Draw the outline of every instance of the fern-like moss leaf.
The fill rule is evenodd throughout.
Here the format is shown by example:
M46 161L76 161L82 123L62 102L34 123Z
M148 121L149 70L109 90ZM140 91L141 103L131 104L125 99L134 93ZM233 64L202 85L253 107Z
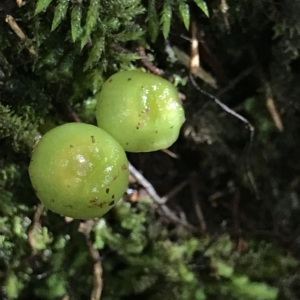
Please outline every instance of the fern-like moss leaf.
M35 15L39 14L41 12L46 9L53 0L39 0L36 6L35 13Z
M103 51L104 49L105 41L106 40L102 37L96 40L89 54L89 56L87 62L85 63L84 70L85 71L93 67L93 64L99 61L101 57Z
M181 0L179 3L179 11L182 19L187 30L188 28L189 30L190 20L190 12L189 5L183 1Z
M82 15L82 9L80 5L76 5L78 6L73 7L71 14L71 34L73 42L74 42L79 38L82 33L83 30L81 25Z
M194 1L197 5L204 13L208 18L209 16L209 12L206 2L203 0L194 0Z
M149 0L148 7L148 22L150 37L152 42L154 42L157 38L159 31L159 19L155 3L155 0Z
M161 16L162 32L165 39L167 39L169 34L170 30L172 15L172 1L168 0L166 0L164 4Z
M53 31L59 26L61 22L66 16L68 10L69 4L69 0L59 0L58 3L58 4L55 9L54 16L52 23L51 31Z
M100 0L90 0L90 4L89 5L86 19L86 23L83 30L83 36L81 40L81 48L82 48L86 45L91 34L94 31L97 24L97 22L99 18L99 10Z

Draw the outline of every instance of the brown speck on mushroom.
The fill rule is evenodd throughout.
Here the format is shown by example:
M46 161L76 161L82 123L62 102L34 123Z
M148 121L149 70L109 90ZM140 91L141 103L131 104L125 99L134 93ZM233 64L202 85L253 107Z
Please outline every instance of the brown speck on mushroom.
M71 205L63 205L64 207L69 208L73 208L73 206Z
M129 81L130 81L133 79L131 78L126 79Z
M109 83L113 82L112 81L112 78L108 80Z
M108 187L106 190L107 195L108 193L109 195L109 191L110 191Z
M170 129L171 129L175 126L171 126Z
M91 203L96 203L98 199L96 196L95 198L89 201Z
M141 126L141 122L138 122L136 129L139 129Z
M110 206L114 205L115 201L111 201L108 205Z
M71 145L70 144L70 148L73 148L75 146Z
M112 195L112 199L116 198L115 197L115 195Z
M91 137L92 143L95 143L95 137L92 135Z
M158 133L157 129L156 131L155 129L155 133Z
M127 168L126 164L123 164L122 166L122 170L127 170Z

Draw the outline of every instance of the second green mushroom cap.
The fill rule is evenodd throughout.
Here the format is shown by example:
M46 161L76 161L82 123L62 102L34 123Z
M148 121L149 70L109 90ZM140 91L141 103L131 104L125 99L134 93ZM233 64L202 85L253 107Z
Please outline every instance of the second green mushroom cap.
M180 129L185 120L184 111L176 88L168 81L158 76L134 70L135 71L125 71L119 72L113 75L105 82L101 91L97 93L97 110L96 115L98 126L106 131L116 139L127 152L149 152L168 148L176 141L179 135Z

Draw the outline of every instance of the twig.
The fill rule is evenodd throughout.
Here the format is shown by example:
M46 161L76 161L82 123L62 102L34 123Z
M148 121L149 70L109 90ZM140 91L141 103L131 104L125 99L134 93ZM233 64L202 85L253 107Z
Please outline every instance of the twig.
M89 248L94 250L90 250L91 255L95 256L96 252L98 255L97 261L94 262L93 274L94 278L94 286L91 295L91 300L100 300L103 288L103 280L102 276L103 272L102 266L100 260L100 256L97 250L92 247L94 246L90 245Z
M16 0L16 2L19 8L23 6L23 0Z
M160 205L160 210L171 220L176 223L180 223L179 224L194 232L198 232L198 228L194 226L193 226L184 220L176 216L176 214L170 210L167 206L163 204L164 205Z
M142 64L147 70L156 75L161 76L164 74L164 71L158 68L151 63L147 57L144 47L140 46L137 50L139 55L140 55L141 59L140 60Z
M23 41L27 40L25 35L19 26L16 22L14 18L10 15L7 15L5 20L9 25L11 28L19 38ZM38 55L37 54L33 46L28 46L28 50L31 54L36 55Z
M192 197L194 204L196 215L198 219L202 235L203 233L204 235L207 229L207 228L203 212L202 211L201 205L200 202L198 195L198 187L196 182L196 178L194 174L193 173L190 177L190 182Z
M245 162L246 174L250 183L254 193L257 199L260 199L260 197L256 183L252 173L249 166L248 159L250 151L251 148L254 140L255 129L253 125L244 117L233 110L223 103L216 97L202 89L199 86L194 79L192 75L190 75L190 79L195 89L197 90L204 95L212 100L226 112L231 115L235 117L244 123L248 128L250 132L250 136L249 141L245 149L245 156L244 154Z
M252 230L254 230L256 228L255 223L254 221L250 219L245 215L241 212L240 211L239 216L240 222L242 223L248 228ZM220 201L219 203L230 212L232 212L232 206L226 202L224 201Z
M215 89L217 88L217 85L216 80L212 75L207 72L200 66L198 68L194 70L193 75L197 76L198 77L206 83ZM186 67L189 68L190 62L190 57L185 53L178 48L176 47L174 47L172 48L177 57L179 62Z
M281 132L283 131L283 126L280 115L276 107L273 97L273 95L271 87L267 79L262 67L259 67L258 70L257 75L263 86L265 91L266 105L269 112L277 130ZM251 55L254 61L258 62L257 54L256 53L253 47L249 50L251 51Z
M194 74L200 66L200 57L199 52L197 35L198 29L195 21L193 19L191 22L191 35L190 58L189 68L191 73Z
M164 196L161 198L161 202L162 202L166 203L168 200L172 198L185 188L190 182L189 183L189 179L187 179L183 181L173 189Z
M227 30L228 30L228 34L230 31L230 25L229 21L228 14L229 7L226 0L221 0L220 8L223 15L223 19Z
M233 224L234 230L237 234L240 230L240 226L238 216L239 206L240 196L240 192L238 188L237 188L234 194L232 204L232 210Z
M129 170L130 172L143 187L144 187L148 194L154 201L155 202L160 205L165 203L157 193L153 186L130 162L129 165Z
M244 253L247 247L247 244L243 237L240 235L238 234L241 232L239 218L239 210L240 194L240 190L239 188L235 188L237 189L235 190L232 202L232 208L233 226L233 230L237 238L236 237L235 245L235 249L239 254Z
M204 39L204 31L202 30L198 30L191 34L196 34L197 36L191 38L184 35L180 35L180 37L190 42L192 47L193 42L194 44L194 49L196 46L196 44L194 40L196 40L198 45L199 61L199 65L198 63L199 68L194 68L192 74L201 78L201 77L197 75L200 70L201 73L203 69L201 68L200 63L200 53L201 55L201 61L205 61L205 62L211 69L216 78L214 78L215 85L216 83L225 84L228 82L227 76L224 71L221 64L217 58L212 52L207 44ZM178 58L185 59L179 51L178 55L179 54ZM175 54L177 49L177 48L174 49ZM212 87L217 88L217 85Z
M196 228L185 221L176 216L176 214L169 209L165 204L168 199L170 198L170 194L166 196L161 198L157 193L153 186L130 162L129 164L129 169L131 174L136 178L137 182L141 184L145 189L147 193L154 202L159 205L159 210L160 210L171 220L182 225L187 228L193 231L197 231L197 228ZM182 189L184 184L182 182L182 186L179 188ZM173 197L175 193L173 189L173 195L171 194Z
M178 94L181 101L185 101L186 99L186 95L184 95L184 94L179 92Z
M282 132L283 130L283 126L282 121L275 104L273 97L271 88L269 83L267 82L265 85L266 103L267 108L273 120L274 124L278 131Z
M226 93L230 90L231 90L242 80L246 77L251 74L256 67L257 66L253 65L239 73L234 79L230 81L228 85L217 93L216 96L218 98L222 96L222 95Z
M206 64L210 67L217 78L216 81L222 83L227 83L228 80L224 70L220 62L217 58L213 53L210 48L206 42L204 38L205 34L203 30L198 30L197 33L197 40L199 44L199 56L201 53L201 61L205 61ZM181 35L181 37L191 42L193 40L185 36Z
M100 300L103 288L103 279L102 277L103 271L101 263L100 255L98 250L94 248L90 235L91 229L94 224L94 221L90 220L87 221L83 223L81 223L79 228L78 231L83 233L86 239L86 242L91 256L94 262L93 272L94 284L90 299L93 300Z
M136 178L137 182L141 184L143 186L147 193L152 199L156 204L161 205L165 204L169 199L175 195L185 187L188 183L188 180L184 181L173 190L169 193L163 197L160 197L153 186L131 163L129 163L129 170L132 175Z
M176 159L180 158L179 157L179 155L175 154L175 153L168 149L162 149L161 151L173 158Z
M40 224L40 220L43 210L43 206L40 202L38 205L34 214L33 219L31 226L30 226L27 234L28 238L28 241L35 254L36 251L36 241L34 235L36 229Z
M25 34L23 32L16 22L14 18L11 15L7 15L5 20L10 26L15 33L21 40L25 40L26 38Z

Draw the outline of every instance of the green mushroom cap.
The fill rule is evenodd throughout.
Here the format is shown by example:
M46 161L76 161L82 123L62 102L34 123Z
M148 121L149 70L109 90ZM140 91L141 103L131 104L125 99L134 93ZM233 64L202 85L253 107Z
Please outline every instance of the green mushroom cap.
M99 127L87 124L79 123L69 123L57 127L47 132L40 140L33 150L31 161L29 167L29 173L32 184L38 197L47 208L59 214L79 219L87 219L102 216L111 209L114 205L123 195L127 188L129 175L127 158L124 150L116 140Z
M178 95L177 89L168 81L158 76L134 70L135 71L125 71L119 72L113 75L105 82L101 91L96 94L97 102L97 110L96 114L98 126L106 131L116 139L127 152L149 152L168 148L176 141L179 135L180 129L185 120L184 110Z

